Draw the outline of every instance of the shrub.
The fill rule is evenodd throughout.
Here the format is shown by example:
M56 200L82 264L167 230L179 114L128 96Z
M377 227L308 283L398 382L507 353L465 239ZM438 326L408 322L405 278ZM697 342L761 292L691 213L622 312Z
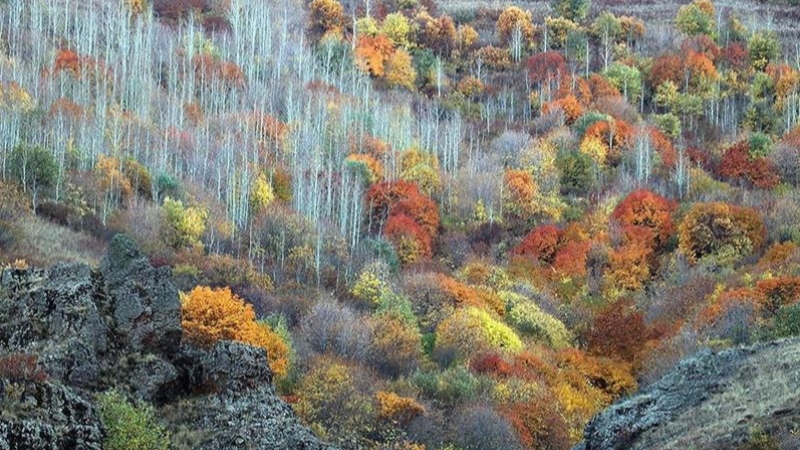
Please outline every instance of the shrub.
M13 382L32 382L39 383L44 382L47 378L47 374L45 370L38 365L38 358L36 355L20 353L14 353L0 357L0 379L4 379Z
M297 389L299 400L294 406L297 412L312 428L317 430L322 434L321 438L340 444L349 448L369 432L376 413L370 392L370 382L357 366L352 366L330 357L323 357L314 361L309 372L300 379Z
M106 436L104 442L104 448L111 450L166 450L170 448L169 433L158 422L152 409L147 406L135 406L128 402L123 395L114 391L109 391L99 395L98 402L101 419L106 431Z
M463 450L512 450L522 448L513 428L505 418L496 412L493 408L485 406L478 406L469 408L455 415L453 419L453 427L457 443Z
M560 413L557 399L546 393L526 402L517 402L504 406L501 411L516 430L521 442L525 448L532 448L546 450L565 450L571 448L568 428Z
M451 348L457 350L460 356L467 357L477 352L494 350L512 353L517 353L522 350L523 346L522 342L515 332L509 327L493 317L485 311L472 307L456 310L453 315L438 325L436 335L436 345L440 348Z
M541 310L535 303L520 295L508 291L500 292L500 296L505 302L508 309L506 316L508 322L524 335L530 336L548 346L559 348L569 346L573 339L572 335L562 322Z
M643 350L650 335L650 331L644 321L643 315L635 309L633 302L622 298L608 306L599 312L591 328L586 332L584 339L589 350L596 355L619 359L629 362L634 362Z
M734 181L739 180L744 182L752 186L763 189L770 189L776 186L780 181L777 169L773 165L772 161L760 155L752 155L751 152L752 147L747 141L743 141L727 149L719 165L719 175L725 179Z
M182 306L182 325L184 329L184 337L190 342L203 346L210 346L220 340L236 340L264 349L267 353L270 365L277 376L285 376L288 371L289 348L278 335L271 330L268 325L256 322L253 307L231 293L230 288L214 289L206 287L197 287L188 294L183 294L181 298Z
M761 305L761 312L771 315L784 306L788 306L800 302L800 277L776 277L757 282L757 289L763 294L765 303Z
M425 397L437 400L447 405L451 406L476 400L484 391L489 390L486 385L489 380L471 373L465 366L457 366L440 372L426 371L416 371L410 377L410 383L420 391Z
M349 308L329 300L322 300L313 307L310 312L300 321L297 337L298 344L303 351L321 354L330 353L345 358L362 362L368 354L368 344L371 338L368 329L361 324L361 319L354 314Z
M369 360L374 367L386 376L393 377L413 371L418 367L422 356L421 335L417 328L405 321L390 314L382 314L370 320L371 338Z
M414 419L424 414L424 408L415 399L407 397L402 397L393 392L379 391L375 395L377 403L377 415L379 420L387 421L395 425L404 426Z
M773 339L796 336L800 336L800 305L795 304L787 307L781 308L772 319L772 323L769 331L768 338Z

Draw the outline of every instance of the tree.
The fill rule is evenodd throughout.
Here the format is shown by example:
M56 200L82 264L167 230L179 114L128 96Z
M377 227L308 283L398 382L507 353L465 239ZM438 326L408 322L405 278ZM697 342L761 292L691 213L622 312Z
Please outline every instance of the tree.
M564 57L560 52L552 51L544 51L536 54L528 58L527 62L528 76L531 82L540 84L543 88L550 89L555 89L554 83L559 81L569 73Z
M165 199L163 207L165 223L164 231L167 240L170 245L177 249L192 247L202 246L200 239L205 230L208 216L208 212L205 208L198 206L185 207L182 201L178 200L174 200L169 197Z
M683 61L678 55L672 54L664 54L655 59L650 69L647 79L652 89L659 88L664 82L670 82L676 85L683 84L684 76L684 66Z
M678 30L689 36L704 35L711 36L715 31L715 26L714 7L710 0L695 0L691 3L683 6L679 8L676 18L676 25Z
M632 192L616 206L611 215L611 219L622 227L622 232L628 242L639 242L652 249L663 248L672 235L673 231L672 215L677 207L676 203L648 190L643 189Z
M94 170L97 174L99 187L103 197L101 217L104 224L110 212L120 204L129 199L132 193L132 187L130 182L122 172L122 163L116 158L100 155Z
M758 250L764 243L766 231L764 224L759 214L753 209L722 203L696 203L683 219L678 228L679 249L693 265L705 258L714 258L714 262L724 265L733 263L740 258Z
M343 6L336 0L313 0L309 6L309 30L313 38L319 41L325 35L329 33L336 35L342 34L347 20Z
M396 12L387 15L384 19L381 26L380 32L389 38L389 39L395 47L408 48L411 44L410 38L412 29L409 20L402 13Z
M355 49L356 64L358 68L374 77L383 77L386 72L386 65L389 60L395 53L395 48L390 39L382 34L373 37L366 35L360 36Z
M251 188L250 197L250 207L253 214L259 213L272 203L275 199L275 195L272 186L264 173L260 173L253 183Z
M189 293L181 295L181 308L184 336L188 341L201 346L211 346L220 340L234 340L265 349L272 371L279 376L285 376L288 371L289 348L283 340L265 324L257 322L253 307L232 293L229 288L214 289L198 286Z
M591 157L579 151L574 150L560 152L556 161L556 165L560 174L560 184L561 192L567 195L576 195L581 196L587 194L593 183L593 161Z
M639 99L642 94L642 80L640 71L635 67L630 66L618 63L614 63L604 72L604 76L622 93L626 100L635 104Z
M414 69L411 56L405 50L397 49L388 60L385 78L389 85L393 87L398 86L413 91L417 75Z
M59 175L58 166L52 154L42 147L19 144L12 150L9 160L9 167L11 175L21 186L24 192L32 195L33 205L35 211L40 196L48 194L50 189L54 187L57 182Z
M751 66L756 70L761 71L765 69L769 63L775 60L780 54L780 43L774 33L765 31L758 31L753 34L748 41L747 48L750 58Z
M574 22L581 22L586 18L591 8L591 0L551 0L551 6L558 15Z
M380 230L384 226L390 215L405 213L425 230L431 237L436 236L439 225L439 215L437 206L430 198L421 193L416 184L404 181L386 182L375 184L367 191L366 196L367 209L372 231Z
M622 33L622 28L621 23L618 18L609 12L602 12L593 23L591 28L592 32L601 42L601 49L604 65L604 69L608 69L613 55L613 47L616 41Z
M518 48L515 51L521 54L523 48L533 43L535 29L532 20L532 15L530 11L526 11L514 6L509 6L500 15L496 23L496 29L499 40L504 45L510 45Z

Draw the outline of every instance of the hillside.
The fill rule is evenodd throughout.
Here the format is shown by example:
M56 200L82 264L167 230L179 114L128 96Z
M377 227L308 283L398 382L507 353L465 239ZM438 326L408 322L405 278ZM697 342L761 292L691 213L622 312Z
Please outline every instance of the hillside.
M793 386L791 379L749 386L736 384L735 371L784 370L760 356L800 336L800 14L794 0L757 2L572 0L480 2L453 0L0 0L0 266L4 274L0 380L14 409L2 422L19 439L78 440L110 450L306 446L363 450L567 450L580 443L615 442L608 429L640 427L643 446L684 445L682 429L699 449L736 429L732 450L773 449L787 441L781 420L730 426L742 407L756 421L780 406L770 398L751 408L746 401ZM725 394L700 405L642 400L686 385L680 380L687 361L720 363L735 376L723 383ZM50 414L39 399L70 405L71 415ZM625 399L642 402L615 422ZM649 424L648 407L662 419L656 432Z

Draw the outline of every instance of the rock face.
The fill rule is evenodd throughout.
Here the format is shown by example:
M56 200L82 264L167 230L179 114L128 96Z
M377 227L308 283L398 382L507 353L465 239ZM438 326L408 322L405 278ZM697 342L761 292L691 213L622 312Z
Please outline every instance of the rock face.
M120 235L113 239L107 256L98 271L84 265L58 265L48 270L0 271L0 443L0 450L31 449L102 449L103 428L92 401L96 392L112 388L159 407L172 430L189 430L192 435L204 437L194 444L199 448L218 449L328 449L307 430L301 426L289 407L275 395L265 351L239 343L221 341L213 349L203 349L181 344L180 300L168 268L153 268L129 238ZM5 357L11 355L35 355L46 377L14 369ZM169 412L173 409L183 411L189 403L192 414Z
M774 436L795 429L800 420L800 341L796 339L772 342L751 347L727 350L717 353L705 351L685 360L660 380L632 397L616 403L595 417L585 428L584 440L573 450L683 449L732 449L748 441L756 429Z

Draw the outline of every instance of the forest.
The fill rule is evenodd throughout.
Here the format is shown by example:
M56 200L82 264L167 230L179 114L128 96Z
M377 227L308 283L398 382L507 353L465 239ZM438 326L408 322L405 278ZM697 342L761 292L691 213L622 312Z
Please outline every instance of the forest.
M169 266L181 294L183 338L199 347L234 339L266 350L280 395L319 438L345 449L568 449L581 440L586 422L610 404L652 383L682 359L704 348L718 349L800 335L800 12L793 3L681 2L661 17L637 15L641 7L605 0L459 4L443 0L5 0L0 3L0 268L46 267L61 261L98 264L114 234L130 235L156 267ZM785 436L761 436L777 447ZM173 433L172 448L189 448Z

